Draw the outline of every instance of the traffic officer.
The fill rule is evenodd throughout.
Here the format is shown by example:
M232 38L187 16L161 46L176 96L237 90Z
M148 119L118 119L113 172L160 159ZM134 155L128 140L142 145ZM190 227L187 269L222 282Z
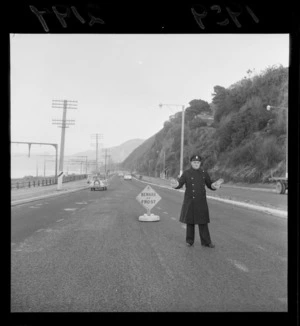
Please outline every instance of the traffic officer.
M179 221L186 224L186 242L188 246L192 246L194 243L195 229L195 225L199 225L199 230L201 245L210 248L214 248L215 246L211 241L208 225L210 221L209 216L209 212L207 202L205 184L210 190L215 190L219 188L218 184L213 184L208 173L201 166L202 158L198 155L193 155L190 159L191 167L183 172L176 182L177 186L173 189L181 189L185 184L186 188Z

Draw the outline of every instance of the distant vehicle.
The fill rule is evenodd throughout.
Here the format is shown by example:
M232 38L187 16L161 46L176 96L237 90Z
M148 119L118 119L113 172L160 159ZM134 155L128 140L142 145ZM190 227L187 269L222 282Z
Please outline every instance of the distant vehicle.
M132 175L130 174L125 174L124 176L124 180L132 180Z
M90 183L90 187L91 191L100 190L107 190L108 182L108 181L105 177L101 176L94 176Z

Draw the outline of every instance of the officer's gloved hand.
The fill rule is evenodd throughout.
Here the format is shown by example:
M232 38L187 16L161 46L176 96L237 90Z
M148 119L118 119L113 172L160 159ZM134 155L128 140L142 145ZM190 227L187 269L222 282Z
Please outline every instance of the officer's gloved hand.
M177 180L173 178L170 179L170 184L172 188L176 188L179 184L178 180Z
M218 180L213 183L212 183L211 187L212 185L212 188L216 190L220 188L222 183L224 182L224 179L220 179Z

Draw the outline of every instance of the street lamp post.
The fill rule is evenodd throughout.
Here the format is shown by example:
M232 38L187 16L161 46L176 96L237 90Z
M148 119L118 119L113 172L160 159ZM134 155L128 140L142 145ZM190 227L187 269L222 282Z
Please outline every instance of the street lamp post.
M159 107L166 106L172 106L181 107L182 109L182 118L181 135L181 141L180 158L180 174L179 174L181 177L183 170L183 155L184 137L184 123L185 111L185 107L184 105L170 104L159 104Z
M286 179L288 179L288 112L286 112ZM287 108L282 107L278 107L269 105L265 108L269 111L272 109L286 109L287 111Z

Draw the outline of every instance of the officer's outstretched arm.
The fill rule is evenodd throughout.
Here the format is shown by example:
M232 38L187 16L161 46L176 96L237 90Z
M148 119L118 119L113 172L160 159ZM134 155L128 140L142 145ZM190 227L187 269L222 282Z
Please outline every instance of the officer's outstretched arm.
M173 188L175 189L179 189L183 187L183 186L186 182L186 177L184 172L178 179L177 177L177 185L174 185Z
M211 179L208 173L206 172L208 171L204 171L205 179L205 183L208 188L212 190L216 190L218 188L215 188Z

